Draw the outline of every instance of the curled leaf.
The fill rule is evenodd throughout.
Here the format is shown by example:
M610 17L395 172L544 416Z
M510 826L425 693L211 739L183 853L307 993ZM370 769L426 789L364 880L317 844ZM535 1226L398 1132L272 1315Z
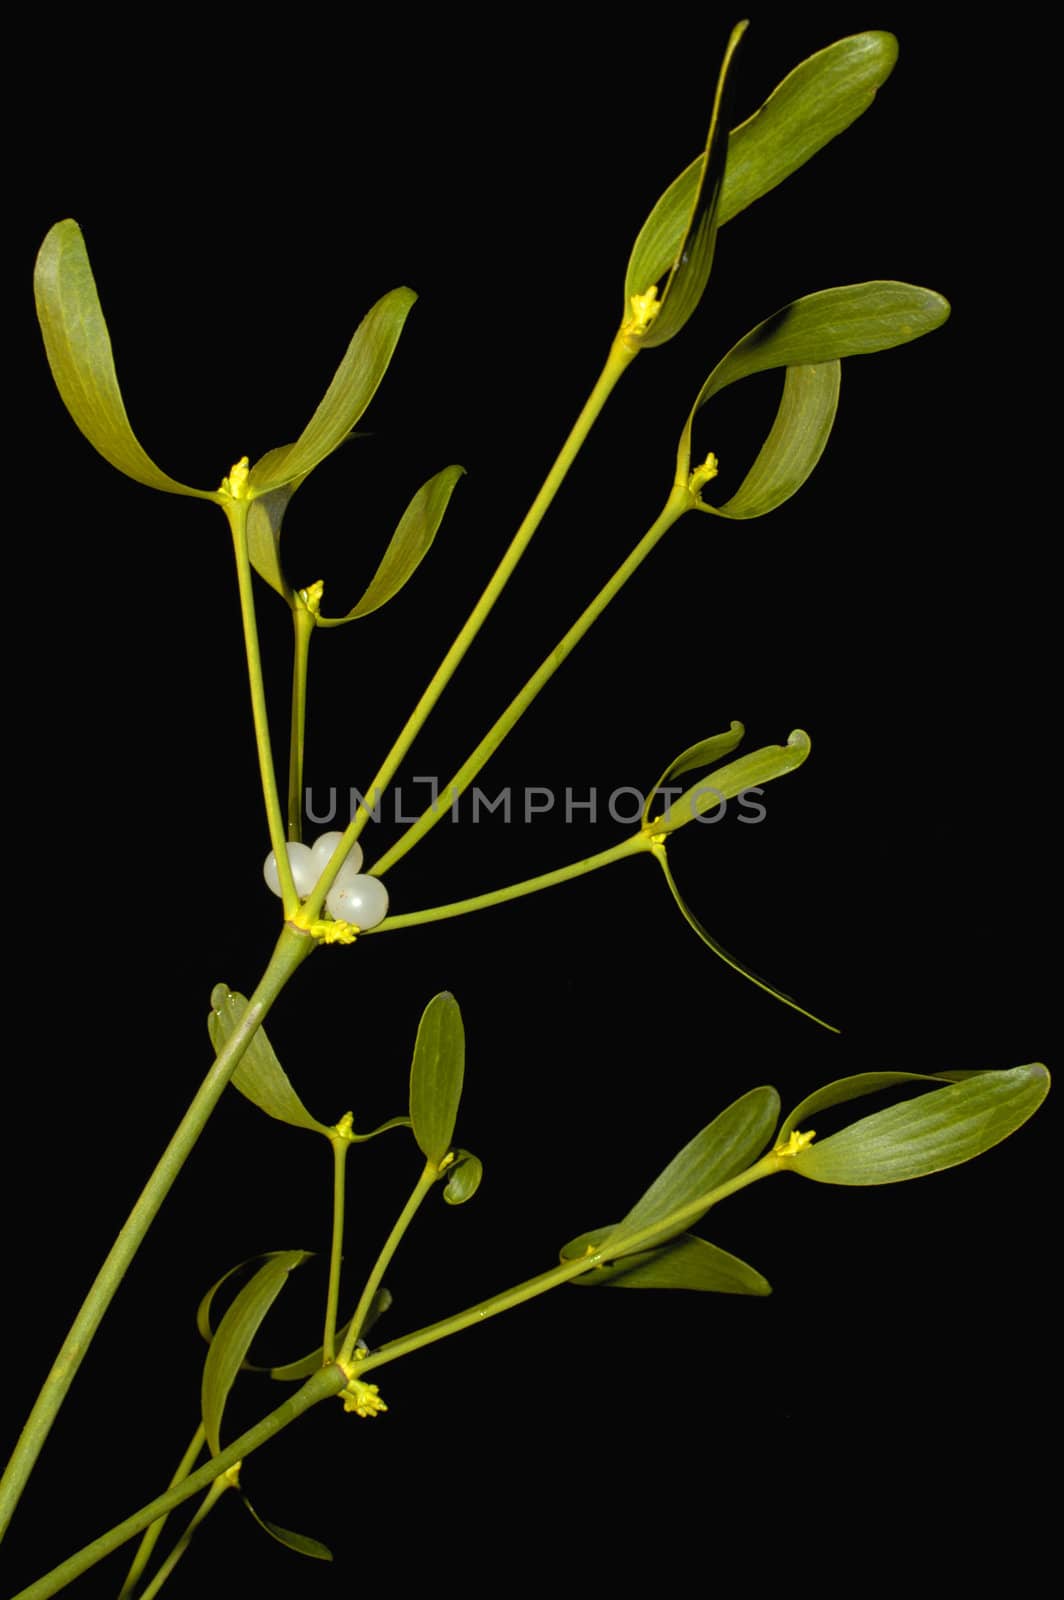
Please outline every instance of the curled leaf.
M234 1298L211 1341L204 1366L201 1397L203 1426L212 1455L220 1452L220 1427L228 1396L255 1334L293 1269L309 1258L310 1253L301 1251L274 1252Z
M478 1190L482 1180L483 1168L481 1161L476 1156L465 1150L459 1150L454 1153L454 1163L446 1169L449 1175L443 1194L444 1201L451 1205L460 1205L469 1200Z
M705 779L687 789L674 801L669 803L664 815L645 824L647 830L659 835L673 832L749 790L795 770L804 763L812 748L808 735L800 729L790 733L786 746L768 746L747 754L713 772L711 781ZM692 747L677 759L682 765L673 764L656 788L663 789L668 777L706 765L737 745L744 731L741 724L733 723L731 733ZM699 760L700 750L708 759Z

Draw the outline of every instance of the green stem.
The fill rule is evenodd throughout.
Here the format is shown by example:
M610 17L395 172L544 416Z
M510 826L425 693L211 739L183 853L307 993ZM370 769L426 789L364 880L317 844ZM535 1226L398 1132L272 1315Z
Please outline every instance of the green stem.
M285 917L289 918L298 910L300 904L287 854L285 823L280 803L272 751L255 608L253 582L247 542L247 518L250 502L242 499L231 499L224 502L233 538L258 761L271 845L277 862Z
M307 688L310 644L315 628L315 618L298 596L292 613L295 633L294 646L288 788L288 839L295 841L302 839L303 799L303 782Z
M547 683L665 534L692 505L692 498L686 486L676 485L659 517L513 699L434 803L367 871L380 877L431 830L480 772L490 757L524 714Z
M119 1600L132 1600L138 1581L145 1570L166 1523L168 1517L164 1516L156 1520L145 1532L135 1554L119 1596ZM173 1488L184 1481L193 1467L205 1443L205 1430L201 1422L189 1444L168 1487Z
M356 1344L381 1282L398 1246L424 1199L439 1178L439 1170L434 1162L427 1161L424 1170L384 1244L366 1283L347 1332L338 1360L341 1365L350 1364Z
M201 1468L79 1551L17 1595L11 1600L46 1600L161 1517L209 1486L225 1471L248 1456L321 1401L342 1391L350 1380L338 1365L320 1369L293 1395Z
M331 1136L333 1156L333 1217L329 1275L323 1341L323 1356L326 1366L335 1360L336 1325L339 1295L344 1225L346 1161L351 1141L338 1132Z
M287 980L315 946L315 941L285 926L268 965L237 1026L210 1069L116 1239L79 1312L40 1393L0 1483L0 1537L6 1529L37 1458L95 1332L151 1224L249 1044Z
M142 1594L139 1600L153 1600L174 1570L178 1562L189 1547L193 1535L198 1527L231 1485L226 1477L220 1475L211 1485L201 1505L191 1519L166 1559Z
M374 1368L385 1365L410 1353L504 1312L606 1263L610 1258L603 1249L560 1265L464 1311L379 1347L363 1359L357 1372L360 1380ZM729 1195L782 1169L779 1159L770 1154L748 1169L704 1196L626 1237L622 1253L628 1256L651 1242L659 1242L664 1223L680 1232L687 1221L694 1221Z
M373 779L367 797L370 808L392 778L494 606L513 573L618 380L638 353L638 345L632 346L619 334L613 342L605 365L578 418L506 552ZM337 873L370 817L370 810L360 805L305 907L309 919L318 916Z
M638 853L653 849L649 836L640 831L617 845L595 855L530 879L468 899L389 918L365 933L363 937L387 931L455 917L480 910L547 889L587 874Z

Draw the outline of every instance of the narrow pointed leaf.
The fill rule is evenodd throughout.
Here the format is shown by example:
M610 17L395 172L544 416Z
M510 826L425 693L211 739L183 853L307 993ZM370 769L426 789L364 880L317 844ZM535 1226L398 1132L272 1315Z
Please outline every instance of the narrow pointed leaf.
M449 1177L443 1193L444 1201L451 1205L465 1204L478 1190L483 1177L483 1168L481 1160L467 1151L461 1150L456 1153L455 1163L448 1169Z
M218 1292L231 1278L256 1262L268 1262L283 1252L265 1252L248 1258L229 1269L206 1291L199 1304L196 1315L197 1329L208 1344L212 1343L214 1332L211 1317L214 1300Z
M429 1161L437 1165L450 1150L463 1083L465 1046L461 1012L452 994L444 992L432 998L422 1015L415 1044L410 1081L410 1111L414 1134L420 1148Z
M625 1288L686 1289L707 1292L748 1294L762 1296L771 1293L771 1286L761 1274L740 1259L695 1235L682 1233L675 1239L649 1250L637 1252L592 1270L572 1281L579 1286L612 1286ZM607 1236L610 1230L601 1229L581 1236L566 1246L561 1253L562 1261L578 1259Z
M755 973L727 951L705 928L684 901L675 882L663 847L656 855L676 904L688 924L701 940L727 965L760 988L800 1014L835 1034L840 1030L807 1010L794 999Z
M736 748L744 736L745 729L742 723L733 720L728 731L698 742L681 753L665 770L647 798L643 808L642 821L646 826L656 796L676 777L692 770L709 767Z
M400 591L414 574L433 542L456 484L465 471L462 466L454 465L442 470L419 489L408 506L373 577L359 601L345 616L336 618L318 617L319 626L332 627L369 614L383 606Z
M779 1114L779 1096L770 1086L751 1090L726 1109L683 1148L616 1228L604 1240L601 1248L611 1257L623 1254L629 1244L642 1252L686 1230L713 1203L709 1199L701 1212L697 1204L718 1187L754 1163L772 1137Z
M319 1560L332 1561L334 1557L328 1547L316 1540L284 1528L262 1517L248 1499L242 1492L241 1497L250 1514L263 1530L280 1543L293 1551Z
M795 1172L814 1181L846 1185L884 1184L917 1178L972 1160L1010 1135L1032 1116L1048 1093L1050 1078L1045 1066L1036 1063L1005 1071L992 1071L939 1089L867 1117L824 1140L810 1144L787 1163Z
M384 376L416 296L408 287L391 291L376 303L360 324L323 399L298 440L283 453L272 451L252 468L249 485L259 495L306 476L344 441L365 411Z
M69 218L54 225L47 234L37 258L34 281L37 309L50 368L61 397L77 426L92 445L116 470L147 486L167 492L206 499L218 499L217 492L196 489L171 478L152 461L135 436L126 412L115 370L109 333L102 311L81 231L77 223Z
M807 1096L788 1114L780 1128L778 1142L784 1142L794 1130L808 1131L808 1121L822 1110L860 1098L900 1084L915 1083L935 1084L953 1081L948 1074L926 1074L898 1071L875 1071L851 1076L831 1082Z
M268 1115L283 1122L331 1136L331 1130L312 1116L303 1105L277 1058L264 1030L260 1028L253 1037L231 1079L232 1086ZM218 1054L235 1030L249 1003L243 995L230 992L224 984L218 984L212 992L208 1028L212 1044Z
M802 62L781 82L758 111L730 134L723 183L718 205L717 226L721 226L794 172L866 111L897 60L897 42L889 33L869 32L840 40ZM704 166L704 154L697 157L662 195L639 232L628 266L625 290L625 315L632 295L641 294L653 283L659 283L675 259L692 210Z
M699 304L709 279L715 250L719 204L728 150L726 105L730 65L749 23L742 21L733 28L725 52L718 78L707 141L685 228L660 296L660 310L641 341L645 349L662 344L676 335L686 323ZM654 279L643 285L645 290Z
M278 1252L261 1267L237 1295L225 1314L211 1343L205 1360L202 1384L202 1415L206 1439L213 1455L220 1452L220 1428L228 1395L254 1337L271 1306L284 1286L291 1271L309 1257L309 1253L301 1251Z
M703 500L703 507L713 514L737 520L750 520L773 511L797 492L814 470L826 446L836 417L841 369L837 360L822 364L787 367L781 402L772 429L737 493L719 507Z
M785 746L769 746L750 753L714 771L711 775L692 786L670 805L662 818L654 824L655 832L668 834L675 831L727 801L776 778L794 771L803 764L812 749L808 734L801 729L792 731Z

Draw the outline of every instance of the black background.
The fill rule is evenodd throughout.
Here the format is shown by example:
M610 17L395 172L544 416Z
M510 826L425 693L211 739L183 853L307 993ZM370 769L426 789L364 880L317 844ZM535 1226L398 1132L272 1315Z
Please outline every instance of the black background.
M453 460L468 467L431 557L382 613L315 641L307 777L319 793L365 784L508 540L598 370L619 317L626 253L656 195L699 148L730 15L716 11L577 30L540 8L501 22L299 21L296 36L174 35L129 58L96 36L60 35L27 144L10 294L27 456L10 607L11 1017L24 1042L10 1057L5 1418L12 1438L94 1269L209 1062L203 1024L213 983L251 989L276 937L228 539L217 511L124 482L77 436L52 389L28 305L33 250L61 215L83 224L134 429L166 471L202 487L299 432L368 305L400 282L421 295L365 429L299 492L285 527L290 576L327 579L327 611L353 604L416 485ZM741 717L752 749L807 728L815 751L804 771L768 789L762 825L687 829L671 852L678 881L725 945L844 1030L837 1039L761 994L699 947L650 864L634 863L521 904L316 955L277 1006L269 1034L310 1109L366 1127L401 1109L417 1015L444 986L460 998L470 1047L459 1137L485 1160L484 1188L463 1211L430 1201L391 1272L390 1338L549 1266L563 1240L624 1211L680 1145L741 1091L771 1081L789 1105L823 1081L865 1068L1006 1067L1049 1056L1047 897L1050 594L1042 503L1024 486L1030 429L1008 354L1019 269L1003 237L993 40L963 38L949 21L815 5L785 19L756 15L741 54L736 113L745 117L802 56L870 23L898 31L903 56L870 115L721 234L711 291L683 337L636 362L403 774L447 775L661 507L688 404L715 360L751 325L799 293L878 276L930 284L953 301L953 320L925 342L845 364L839 421L819 471L788 507L746 527L687 517L672 533L487 769L482 785L611 791L650 783L676 751ZM902 1504L947 1512L1017 1490L1039 1422L1050 1112L974 1166L899 1188L842 1191L781 1179L722 1207L707 1232L766 1272L776 1293L764 1301L568 1290L380 1373L388 1415L365 1423L325 1406L245 1468L245 1487L264 1513L333 1545L334 1567L299 1563L225 1503L170 1586L176 1597L240 1574L300 1596L389 1575L506 1585L489 1532L532 1579L556 1566L631 1585L686 1550L706 1569L729 1547L753 1574L800 1528L834 1521L905 1560ZM262 1249L327 1247L329 1170L324 1145L262 1118L233 1094L200 1142L89 1355L8 1540L12 1578L25 1582L161 1489L195 1424L201 1347L192 1318L199 1296L228 1266ZM465 897L608 847L624 827L575 821L443 826L389 877L395 911ZM397 1133L352 1157L349 1298L419 1169L411 1142ZM773 415L777 379L730 389L700 424L733 487ZM324 1271L307 1267L262 1338L263 1359L288 1359L316 1339ZM260 588L260 621L283 749L290 624L277 597ZM262 1415L281 1391L254 1381L232 1402L234 1423ZM116 1593L120 1559L77 1592Z

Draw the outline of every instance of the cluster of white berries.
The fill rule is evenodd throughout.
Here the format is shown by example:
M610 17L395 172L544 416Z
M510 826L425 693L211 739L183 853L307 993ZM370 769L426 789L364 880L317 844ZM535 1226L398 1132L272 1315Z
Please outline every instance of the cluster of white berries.
M383 921L388 912L388 893L382 881L360 871L364 856L360 845L356 843L352 847L326 898L326 908L333 919L349 923L361 930L373 928ZM306 898L312 891L343 836L339 831L323 834L312 846L297 842L288 843L287 850L296 889L301 898ZM273 894L280 895L281 891L276 856L271 850L264 864L264 879Z

